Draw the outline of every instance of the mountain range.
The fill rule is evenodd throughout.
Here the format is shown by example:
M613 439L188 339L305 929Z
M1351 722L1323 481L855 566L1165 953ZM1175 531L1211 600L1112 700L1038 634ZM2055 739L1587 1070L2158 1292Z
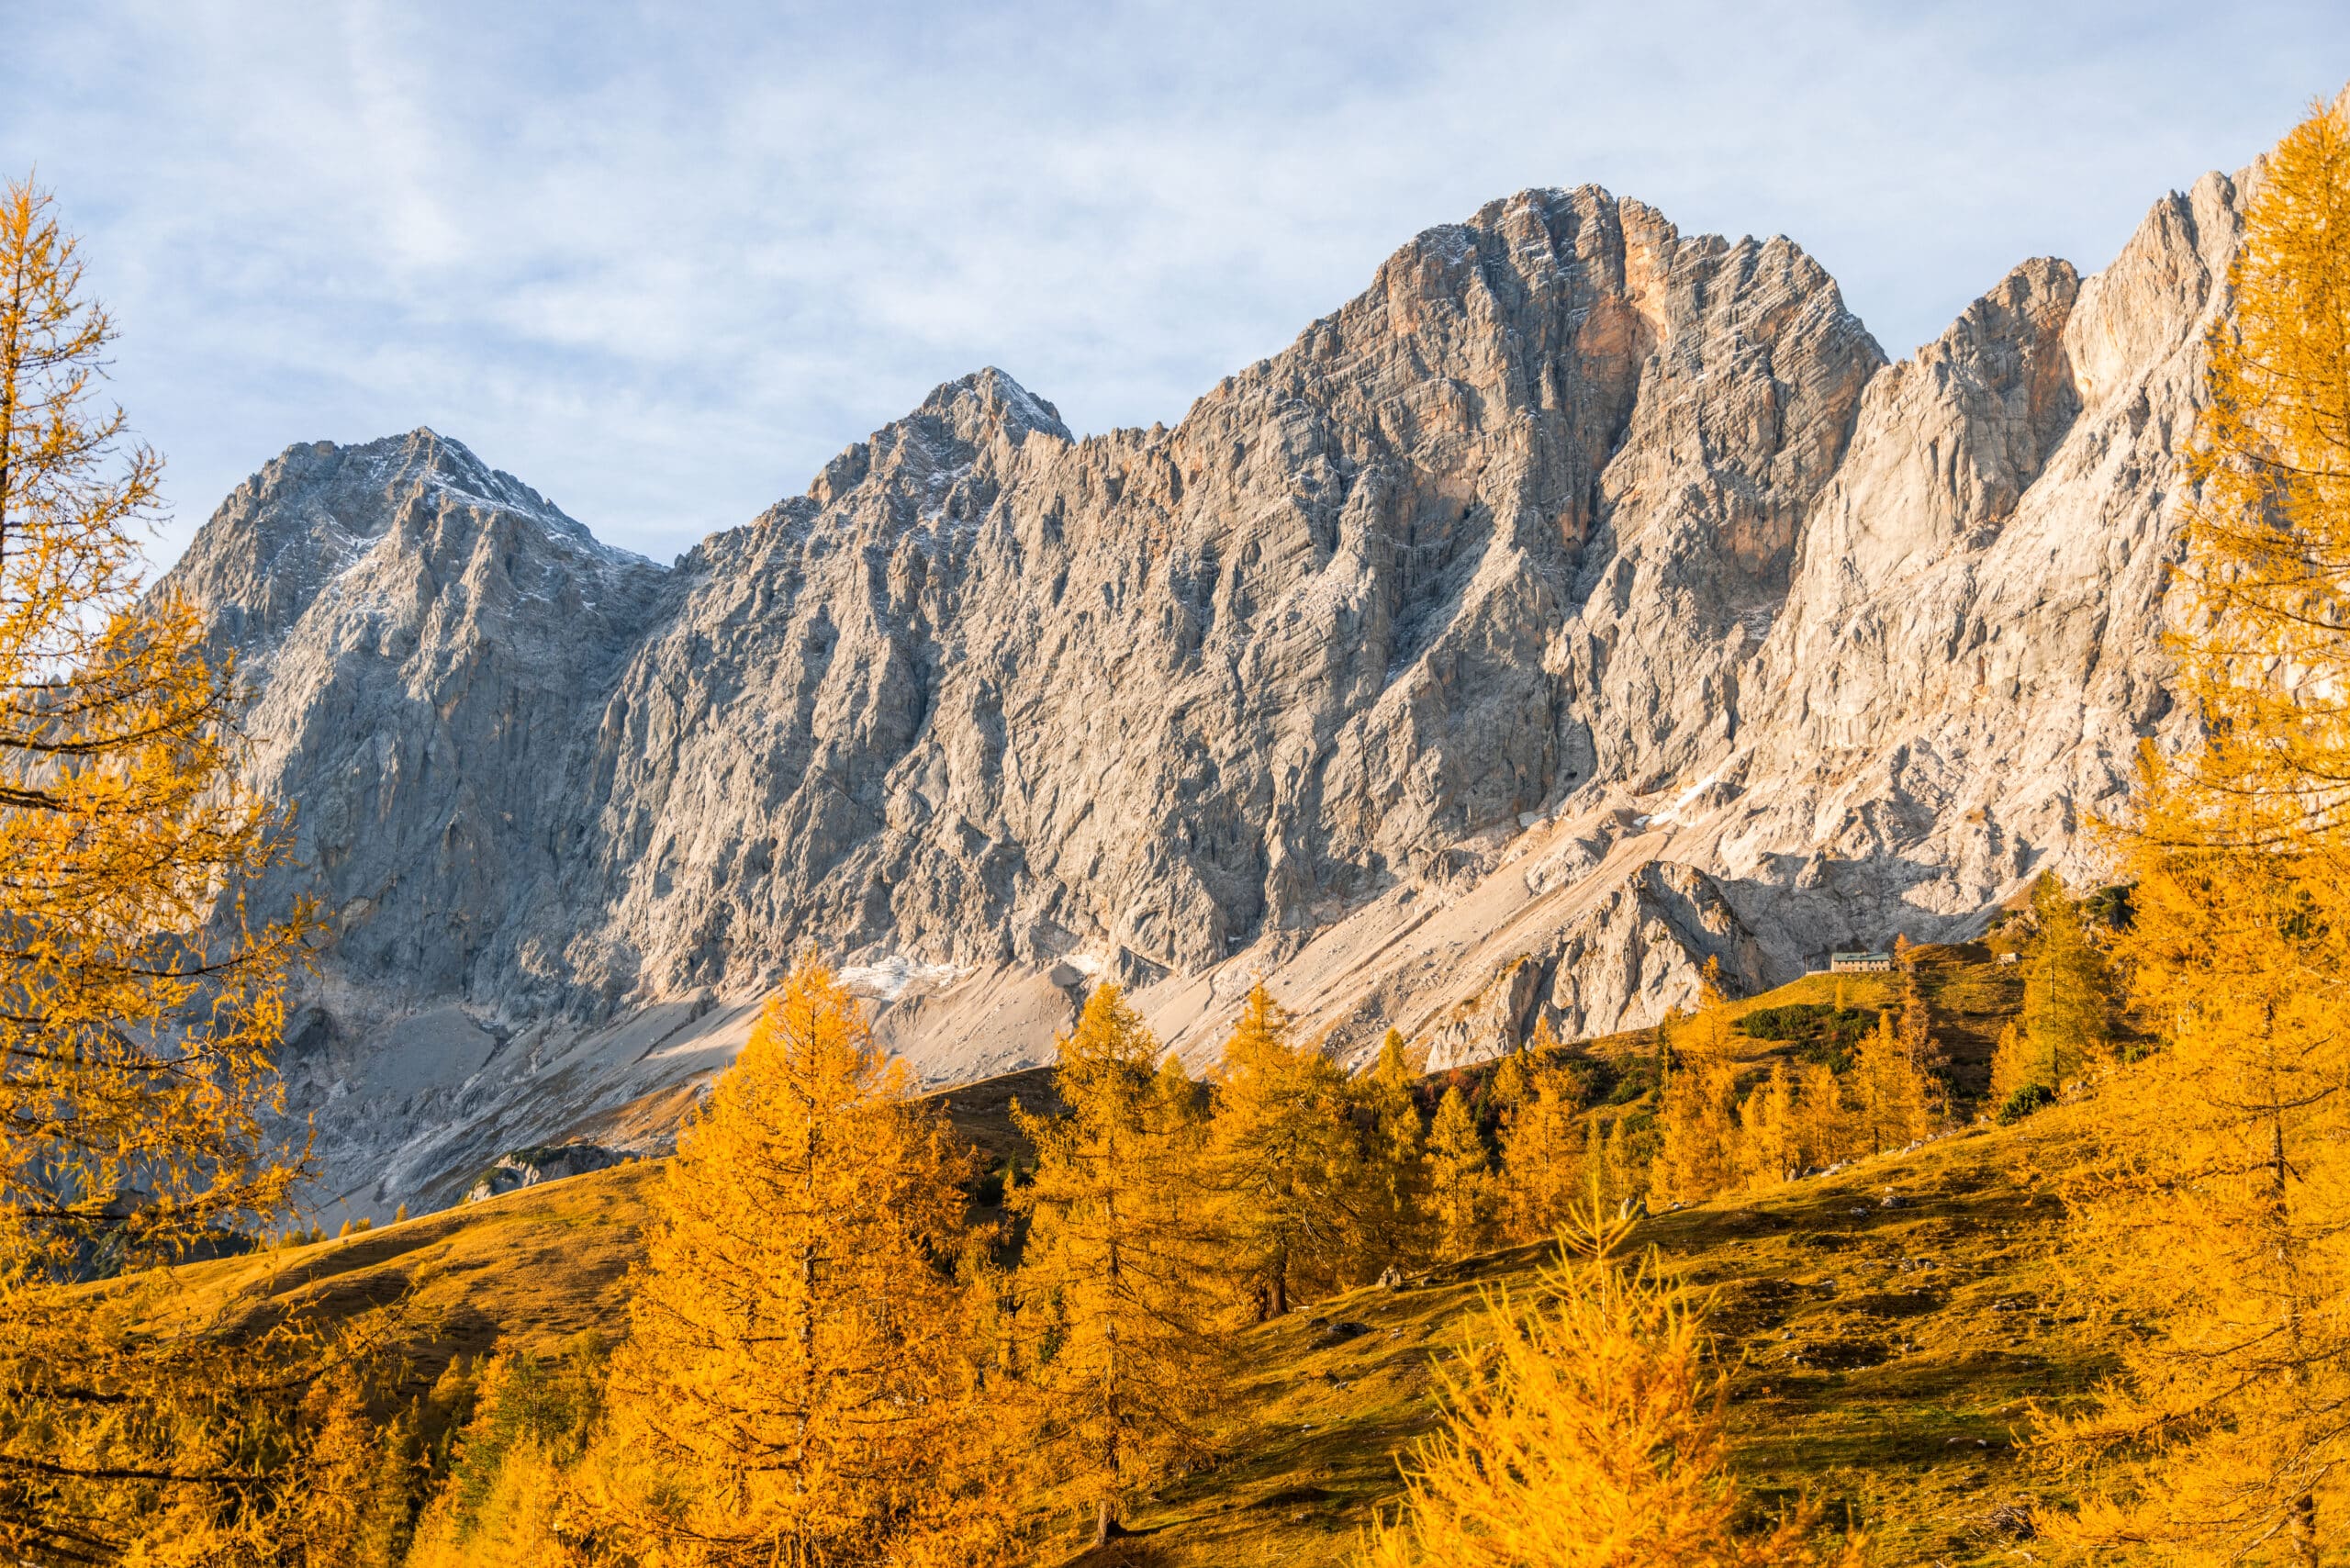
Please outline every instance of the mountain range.
M1968 936L2039 870L2096 878L2095 820L2123 809L2139 746L2179 734L2161 635L2182 525L2182 467L2248 178L2212 174L2160 200L2102 272L2027 260L1910 359L1891 364L1820 265L1791 241L1684 235L1657 210L1594 187L1527 191L1404 244L1353 300L1204 394L1178 425L1076 438L1050 404L994 368L962 377L831 461L802 493L662 566L607 545L531 487L436 432L290 447L229 497L160 587L197 602L252 689L245 768L297 811L290 857L260 891L265 909L315 893L331 925L288 1032L290 1098L318 1129L322 1203L363 1214L451 1201L500 1152L568 1137L648 1146L740 1046L761 995L812 945L873 999L878 1034L934 1083L1043 1062L1090 983L1121 980L1166 1041L1203 1066L1257 979L1352 1062L1396 1025L1445 1066L1510 1049L1544 1024L1566 1039L1639 1025L1693 1000L1708 960L1738 992L1785 982L1839 948Z

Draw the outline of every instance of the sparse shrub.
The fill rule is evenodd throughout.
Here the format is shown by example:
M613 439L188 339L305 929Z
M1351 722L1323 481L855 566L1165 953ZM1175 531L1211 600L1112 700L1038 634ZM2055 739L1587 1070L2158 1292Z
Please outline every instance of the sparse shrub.
M1996 1120L2002 1125L2010 1125L2053 1103L2055 1099L2054 1092L2044 1082L2032 1081L2014 1090L2002 1103L1996 1114Z
M1739 1031L1750 1038L1794 1044L1797 1058L1824 1066L1840 1073L1849 1070L1857 1047L1876 1026L1877 1012L1872 1009L1818 1002L1800 1002L1751 1012L1738 1021Z
M1819 1030L1822 1021L1835 1014L1839 1010L1828 1003L1802 1002L1751 1011L1739 1021L1740 1031L1751 1038L1777 1041L1799 1041L1810 1038Z

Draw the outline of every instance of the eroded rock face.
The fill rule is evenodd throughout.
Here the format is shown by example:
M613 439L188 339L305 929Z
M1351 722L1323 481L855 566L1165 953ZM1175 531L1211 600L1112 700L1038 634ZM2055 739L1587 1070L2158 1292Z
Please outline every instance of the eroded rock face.
M845 947L898 942L959 965L1039 964L1099 947L1130 980L1214 965L1246 945L1289 950L1348 903L1430 868L1454 841L1534 809L1601 769L1593 736L1637 735L1649 771L1696 752L1721 722L1720 644L1784 591L1797 522L1833 473L1878 353L1820 269L1790 245L1684 239L1650 210L1590 191L1523 196L1407 246L1359 300L1203 399L1180 428L1072 442L1052 411L992 371L941 389L915 416L845 454L807 496L688 556L677 609L632 656L601 720L598 764L612 779L599 832L612 940L598 980L666 987L772 972L803 935Z
M2216 176L2161 205L2106 274L2028 262L1911 362L1890 366L1821 268L1790 242L1683 236L1652 209L1593 190L1528 192L1405 245L1358 298L1202 398L1179 426L1074 440L1051 407L992 369L953 383L827 466L808 491L661 568L601 546L543 498L430 431L356 448L293 448L227 502L170 580L208 608L263 691L252 722L256 775L300 805L304 869L272 890L321 889L341 932L304 1024L303 1085L341 1146L389 1172L365 1204L384 1207L435 1175L722 1060L754 999L808 940L884 976L896 1047L941 1075L1040 1060L1087 977L1125 979L1170 1040L1203 1057L1248 979L1262 974L1351 1052L1397 1020L1461 1061L1504 1048L1541 1020L1571 1036L1639 1024L1692 999L1707 957L1740 988L1784 980L1832 946L1957 934L2043 863L2071 863L2084 815L2119 800L2133 745L2168 712L2157 633L2177 461L2238 217L2235 186Z
M1561 1039L1600 1035L1647 1025L1675 1008L1690 1009L1699 1002L1707 963L1732 986L1752 985L1766 967L1759 946L1712 879L1694 868L1661 859L1637 860L1620 879L1594 889L1581 907L1546 930L1532 921L1519 921L1512 953L1484 989L1456 1003L1427 1030L1431 1070L1483 1060L1519 1045L1546 1024Z
M480 1202L532 1185L608 1169L638 1159L637 1155L583 1141L562 1145L515 1150L500 1156L466 1191L463 1202Z

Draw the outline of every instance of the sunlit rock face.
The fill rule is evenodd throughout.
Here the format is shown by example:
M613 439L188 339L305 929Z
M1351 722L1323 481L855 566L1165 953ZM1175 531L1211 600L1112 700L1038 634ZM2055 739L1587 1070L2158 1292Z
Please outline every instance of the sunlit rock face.
M2237 186L2216 175L2160 204L2105 273L2028 261L1911 361L1890 365L1825 272L1792 242L1684 236L1652 208L1592 188L1528 192L1406 244L1355 300L1203 396L1178 426L1073 439L1051 405L992 369L953 382L827 465L807 491L663 567L605 546L541 496L437 434L290 449L227 500L166 584L203 604L255 688L250 771L298 807L295 858L268 896L319 895L337 928L293 1034L297 1098L318 1114L331 1188L365 1211L434 1197L503 1149L566 1137L730 1059L759 997L805 943L850 966L890 1044L942 1081L1039 1061L1089 984L1117 978L1187 1056L1210 1057L1239 991L1259 976L1349 1057L1393 1023L1453 1061L1504 1050L1543 1021L1566 1038L1643 1024L1692 999L1707 958L1736 989L1787 980L1836 946L1960 935L2042 866L2085 871L2087 821L2122 803L2138 740L2173 723L2159 640L2165 563L2177 554L2177 471L2239 218Z

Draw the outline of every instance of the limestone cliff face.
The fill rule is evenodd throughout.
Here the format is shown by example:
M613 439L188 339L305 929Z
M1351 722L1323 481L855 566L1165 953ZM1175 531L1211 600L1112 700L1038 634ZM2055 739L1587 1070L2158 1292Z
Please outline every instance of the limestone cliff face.
M1177 427L1074 440L1051 407L991 369L947 385L750 525L717 533L666 570L604 547L540 497L430 431L356 448L296 447L229 498L171 579L207 606L258 684L252 768L301 807L301 867L274 891L321 890L341 929L303 1025L302 1078L352 1204L374 1208L726 1058L752 1001L808 940L854 964L893 1044L942 1078L1037 1060L1089 976L1121 977L1180 1047L1206 1053L1238 989L1259 973L1349 1052L1395 1020L1457 1060L1502 1049L1543 1018L1567 1036L1639 1024L1689 998L1707 956L1741 986L1781 980L1834 945L1961 931L2035 868L2073 856L2083 815L2118 799L2132 746L2166 714L2158 638L2163 561L2177 549L2172 481L2237 219L2235 187L2216 176L2159 206L2114 266L2084 281L2064 262L2026 263L1913 361L1890 366L1821 268L1790 242L1684 236L1651 208L1594 190L1528 192L1405 245L1355 300L1204 396Z
M1775 881L1774 855L1806 855L1791 879L1864 911L1854 935L1906 924L1918 935L1962 929L1981 910L1983 890L2072 856L2089 816L2121 807L2141 737L2160 733L2173 711L2161 645L2165 566L2179 555L2179 465L2201 397L2204 332L2219 313L2241 218L2235 185L2216 175L2157 205L2119 258L2104 273L2081 281L2061 262L2023 265L1916 359L1874 382L1852 449L1807 538L1783 617L1757 663L1755 685L1773 695L1752 750L1723 765L1751 780L1746 813L1720 826L1713 866L1737 878ZM1748 904L1774 930L1803 924L1762 913L1789 901Z
M965 967L1101 950L1130 980L1203 969L1252 944L1281 957L1353 902L1430 868L1449 846L1606 774L1670 772L1718 737L1733 700L1722 651L1784 595L1799 524L1834 472L1879 353L1818 266L1789 245L1684 239L1649 210L1589 191L1523 196L1407 246L1360 299L1204 398L1179 428L1072 442L1051 410L992 371L941 389L913 418L850 450L805 497L688 556L677 608L632 655L602 717L597 767L612 778L599 831L612 922L606 979L670 989L770 971L803 935L845 948L892 943Z

